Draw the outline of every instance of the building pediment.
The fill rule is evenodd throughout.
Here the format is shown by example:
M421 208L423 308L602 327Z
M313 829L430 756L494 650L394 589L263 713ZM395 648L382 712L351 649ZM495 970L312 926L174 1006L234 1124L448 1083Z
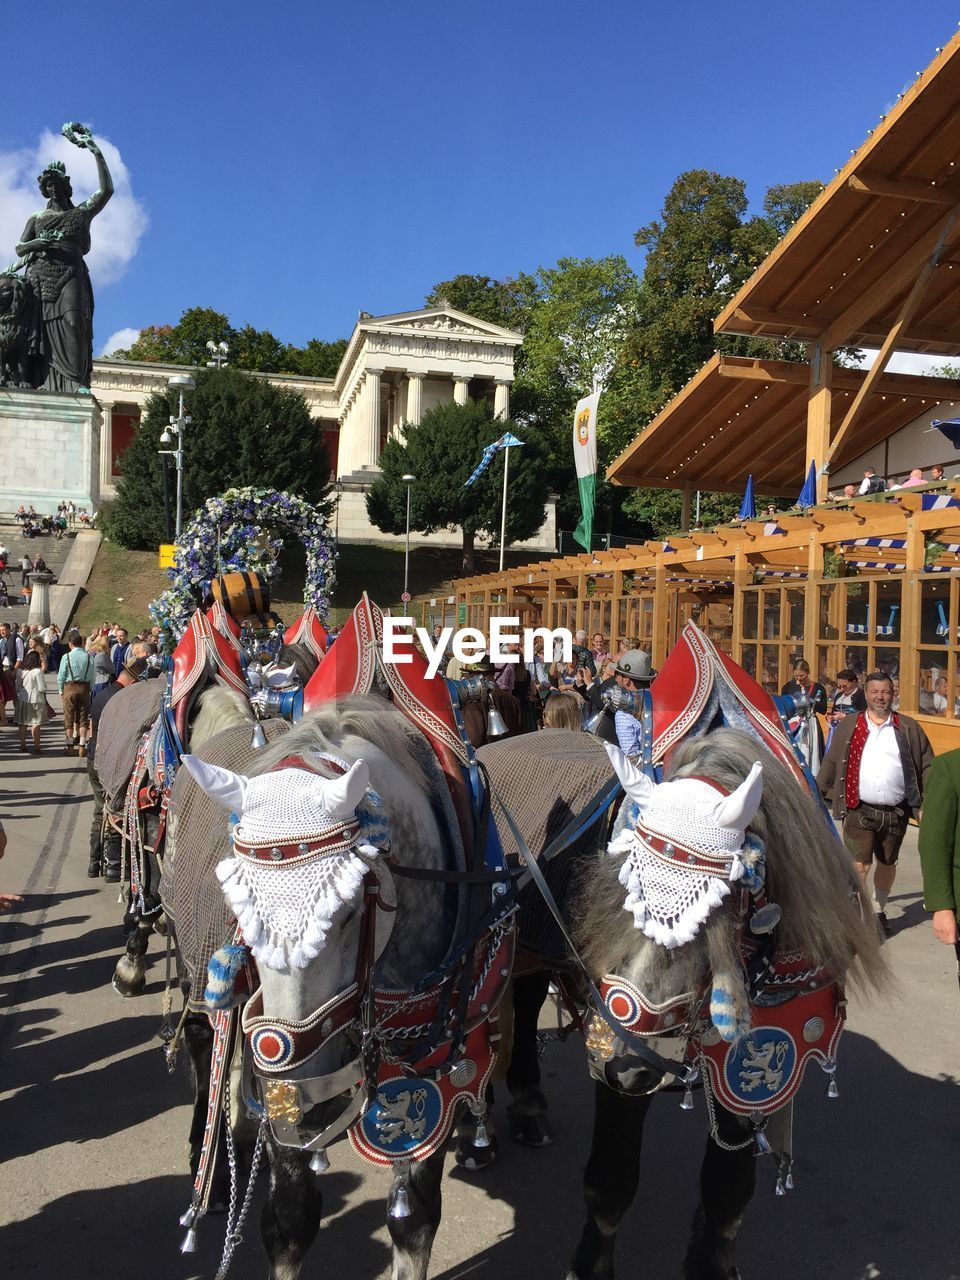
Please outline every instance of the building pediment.
M421 332L432 336L448 334L456 338L484 339L515 345L522 343L524 336L514 331L477 318L449 307L440 306L431 308L379 317L369 316L361 319L358 327L367 333L384 332Z

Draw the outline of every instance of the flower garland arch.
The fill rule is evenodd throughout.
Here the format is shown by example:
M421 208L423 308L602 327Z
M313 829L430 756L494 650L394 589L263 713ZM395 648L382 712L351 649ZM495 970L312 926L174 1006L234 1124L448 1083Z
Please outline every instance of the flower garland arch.
M167 571L172 585L149 605L150 615L165 634L179 640L213 577L234 571L260 573L270 585L279 579L280 570L276 559L285 542L278 530L297 535L306 551L305 606L312 605L325 621L335 578L336 549L323 511L301 497L285 492L248 486L228 489L223 495L209 499L197 511L175 545L173 567Z

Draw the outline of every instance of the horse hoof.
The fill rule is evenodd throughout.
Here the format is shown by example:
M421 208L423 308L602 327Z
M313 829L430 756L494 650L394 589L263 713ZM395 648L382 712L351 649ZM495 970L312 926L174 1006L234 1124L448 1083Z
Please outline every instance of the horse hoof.
M467 1139L458 1140L455 1151L456 1164L461 1168L469 1172L479 1172L484 1170L494 1163L497 1158L498 1150L497 1138L492 1137L488 1146L482 1147L477 1147Z
M508 1117L509 1131L512 1140L526 1146L537 1148L545 1147L553 1143L555 1136L553 1129L545 1115L514 1115Z
M129 983L121 978L117 973L114 973L111 982L113 990L119 995L125 998L131 998L136 997L142 994L146 984L145 975L140 976L139 980L135 980Z

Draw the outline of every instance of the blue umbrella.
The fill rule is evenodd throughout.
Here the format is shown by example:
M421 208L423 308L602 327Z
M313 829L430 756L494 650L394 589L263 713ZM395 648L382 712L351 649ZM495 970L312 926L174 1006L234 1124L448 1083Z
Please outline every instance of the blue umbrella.
M748 478L744 492L743 500L737 516L737 520L752 520L756 518L756 514L752 473Z
M797 505L801 507L811 507L816 505L817 499L817 480L816 463L812 459L806 481L800 494L797 501Z
M955 418L946 420L932 420L930 426L938 430L944 434L954 448L960 448L960 419Z

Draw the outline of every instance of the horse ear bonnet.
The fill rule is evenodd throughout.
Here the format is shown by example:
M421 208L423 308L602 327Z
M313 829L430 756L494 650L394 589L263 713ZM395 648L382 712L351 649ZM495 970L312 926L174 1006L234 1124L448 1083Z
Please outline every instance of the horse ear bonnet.
M754 763L746 779L730 795L721 797L717 805L715 816L718 826L740 831L745 831L756 816L762 798L763 782L762 764L758 761Z
M649 777L623 753L619 747L607 742L603 743L611 763L627 795L642 807L649 801L653 794L655 785Z
M194 755L184 754L181 758L183 763L200 787L212 798L229 811L242 812L250 781L239 774L206 762Z

